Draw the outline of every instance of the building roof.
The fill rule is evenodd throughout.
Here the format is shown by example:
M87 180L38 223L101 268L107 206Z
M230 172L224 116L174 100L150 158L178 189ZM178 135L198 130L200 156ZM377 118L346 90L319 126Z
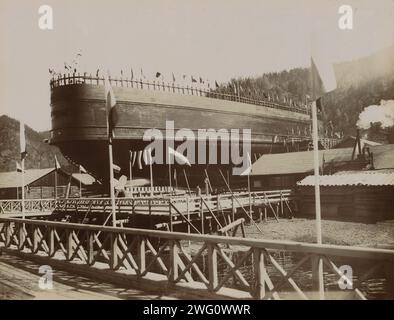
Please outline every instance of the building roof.
M79 182L80 182L84 185L92 185L95 181L96 183L96 179L90 175L86 173L73 173L72 176L73 178Z
M394 186L394 173L382 173L374 171L356 171L353 173L339 173L332 175L325 175L319 176L319 185L322 186ZM298 186L315 186L315 177L312 175L306 177L302 180L297 183Z
M22 183L22 177L21 172L11 171L13 172L0 172L0 188L12 188L21 187ZM55 170L55 168L48 168L44 169L33 169L25 170L24 178L26 186L43 177Z
M337 148L343 148L350 147L354 145L357 138L358 137L352 136L348 136L344 138L334 147ZM377 142L361 138L360 141L361 148L363 148L365 146L373 146L382 145L382 144Z
M252 164L251 176L264 175L298 174L312 172L314 167L313 160L313 151L303 151L301 152L294 152L275 154L266 154L259 158L256 162ZM370 146L369 148L374 156L374 166L377 170L394 168L394 144ZM352 159L353 148L342 148L338 149L319 150L319 165L321 166L323 162L323 154L325 163L343 163Z

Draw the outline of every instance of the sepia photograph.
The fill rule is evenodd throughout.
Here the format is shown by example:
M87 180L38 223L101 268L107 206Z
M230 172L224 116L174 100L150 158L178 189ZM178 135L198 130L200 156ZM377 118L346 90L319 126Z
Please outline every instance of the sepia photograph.
M0 302L11 300L125 300L143 303L135 311L135 317L243 316L253 319L257 314L254 300L394 300L394 0L145 0L0 0Z

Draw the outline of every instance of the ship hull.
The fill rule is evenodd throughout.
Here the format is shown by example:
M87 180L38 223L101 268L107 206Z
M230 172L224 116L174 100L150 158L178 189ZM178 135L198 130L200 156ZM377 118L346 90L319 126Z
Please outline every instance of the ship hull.
M174 138L166 135L169 123L173 125L175 133L186 127L196 138L200 129L223 130L229 132L234 129L241 137L247 128L251 133L251 155L252 161L259 155L270 152L297 151L309 139L310 119L308 114L270 108L232 101L228 101L197 96L176 94L172 92L150 91L127 87L113 87L117 102L113 113L114 126L113 153L114 163L121 167L121 174L130 175L129 151L141 151L151 142L143 140L144 135L151 129L156 129L162 133L164 141ZM53 87L51 91L52 124L51 143L57 145L65 156L76 164L80 164L98 179L107 180L109 170L106 113L103 85L90 84L73 84ZM196 153L192 167L174 164L171 169L172 184L187 185L184 175L184 170L192 187L204 184L206 169L212 181L223 181L220 173L232 175L233 164L222 163L210 164L196 164L199 150L196 141L195 146ZM154 164L153 169L153 176L156 184L168 184L170 180L168 166L164 164ZM131 173L133 178L150 178L149 166L143 164L142 168L135 162ZM219 140L216 153L220 154L222 146ZM183 142L175 140L174 149Z

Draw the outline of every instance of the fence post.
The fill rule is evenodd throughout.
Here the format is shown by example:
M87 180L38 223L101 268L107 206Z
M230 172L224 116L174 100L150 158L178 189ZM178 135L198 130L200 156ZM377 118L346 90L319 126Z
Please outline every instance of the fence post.
M235 212L236 208L235 210L234 200L234 196L231 197L232 201L232 221L235 221Z
M218 285L218 281L217 262L217 251L216 253L215 247L213 243L209 243L208 246L208 262L209 282L209 291L215 291L215 290Z
M18 244L18 248L19 250L23 250L24 243L25 239L24 231L25 227L25 224L23 223L19 225L18 234L18 239L19 243Z
M142 237L144 236L138 236L138 242L137 247L138 253L137 251L138 266L139 270L138 271L138 275L141 276L145 270L146 266L146 245L145 247L146 239Z
M54 235L55 231L54 227L51 227L49 231L49 236L48 234L49 240L48 238L49 250L49 257L53 257L55 253L55 237Z
M38 251L38 234L37 229L40 227L36 226L33 225L31 226L33 235L32 236L33 239L32 244L32 251L33 253L37 253Z
M110 239L111 243L111 249L110 247L111 252L110 267L112 270L116 270L117 269L118 259L117 253L118 249L117 241L118 239L118 235L114 233L111 233Z
M284 214L284 213L283 209L284 211L283 204L283 199L282 190L280 190L280 198L281 212L282 218Z
M324 300L324 289L323 268L323 260L320 256L316 255L311 258L312 266L312 282L313 298L316 299Z
M73 234L73 230L69 229L66 231L67 239L67 258L66 256L67 261L70 261L72 256L73 243L74 243L72 236Z
M11 222L7 222L6 231L6 242L5 246L8 247L10 246L11 242L11 232L12 234L11 227ZM15 228L15 223L14 226Z
M94 231L88 231L87 235L88 249L87 256L88 254L88 264L90 267L93 263L94 257Z
M253 295L255 299L259 299L260 300L264 298L266 293L265 282L266 276L267 278L267 273L264 260L265 258L263 250L259 248L254 248L253 251L253 257L255 280L254 290Z
M170 198L169 203L169 225L171 233L173 230L173 223L172 219L173 221L172 212L172 203Z
M170 283L174 283L178 276L178 251L175 240L171 240L170 242L169 240L170 250L170 262L169 279Z
M203 203L203 199L201 195L200 201L200 205L201 221L201 232L203 235L205 231L204 224L204 214Z

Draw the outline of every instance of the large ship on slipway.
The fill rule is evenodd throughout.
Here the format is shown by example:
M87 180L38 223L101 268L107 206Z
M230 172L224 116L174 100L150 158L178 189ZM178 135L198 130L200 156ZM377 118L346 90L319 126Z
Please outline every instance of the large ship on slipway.
M116 99L113 150L114 163L122 169L120 173L129 176L129 167L130 151L141 151L150 143L142 139L145 131L153 128L165 131L166 121L173 121L175 129L187 128L196 133L198 129L238 129L241 135L243 129L251 129L251 158L253 162L259 155L266 153L304 150L310 141L311 116L307 106L297 108L266 100L255 100L250 98L220 93L215 90L201 90L191 86L184 87L155 81L151 82L118 78L110 80ZM74 164L81 165L91 174L100 180L107 181L109 173L108 158L105 90L103 77L75 74L54 77L50 82L51 92L51 111L52 125L50 143L59 147L64 156ZM219 169L226 175L231 174L233 164L220 164L220 156L218 164L194 164L190 167L176 164L171 168L172 182L181 186L186 186L185 172L191 187L204 184L205 172L209 174L212 184L223 182ZM170 172L165 164L154 164L153 169L153 177L156 185L168 185ZM150 178L150 169L148 165L139 166L134 164L132 168L132 178ZM319 126L323 128L323 123L319 119ZM220 154L221 143L216 153ZM236 177L230 177L234 182Z

